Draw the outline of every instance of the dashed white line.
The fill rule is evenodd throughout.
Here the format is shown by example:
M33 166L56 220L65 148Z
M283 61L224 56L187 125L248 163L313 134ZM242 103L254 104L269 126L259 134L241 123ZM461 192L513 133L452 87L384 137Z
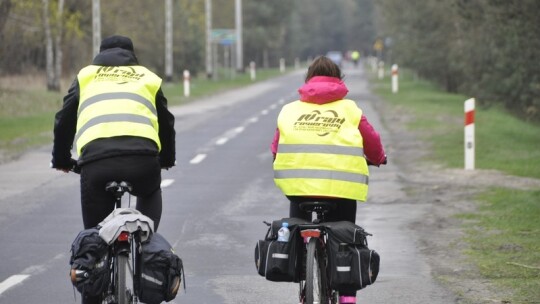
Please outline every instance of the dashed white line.
M0 284L0 295L7 290L12 287L16 285L21 283L29 277L30 277L30 275L26 275L21 274L17 275L13 275L5 280L1 283Z
M228 140L228 138L227 137L223 137L221 138L216 141L216 145L221 145L225 144Z
M245 125L240 126L228 131L223 137L221 137L215 141L215 145L223 145L229 141L230 139L235 137L235 135L240 133L244 131L248 123L255 123L259 120L259 116L255 116L248 119L244 124ZM197 164L201 162L206 158L206 154L197 154L190 162L190 164ZM277 105L273 104L269 106L269 109L265 109L261 111L261 115L268 115L271 110L276 109ZM286 99L281 99L277 102L280 104L284 103ZM165 188L166 186L161 185Z
M165 188L169 186L174 183L174 179L165 179L161 181L161 188Z
M191 158L190 164L197 164L199 163L206 158L206 154L200 154L196 155L192 160Z

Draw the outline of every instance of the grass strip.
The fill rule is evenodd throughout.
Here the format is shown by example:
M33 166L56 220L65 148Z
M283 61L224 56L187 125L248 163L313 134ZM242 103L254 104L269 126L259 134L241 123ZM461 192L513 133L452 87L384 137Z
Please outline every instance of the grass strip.
M483 276L488 279L501 289L512 290L513 294L510 303L538 303L540 297L540 191L529 191L505 189L492 189L477 198L481 203L477 213L462 214L458 217L466 220L467 240L471 247L467 252L477 266Z
M446 93L425 80L416 79L409 71L400 72L399 87L399 92L395 94L391 92L390 77L380 80L372 77L371 81L375 93L401 110L413 115L414 119L408 124L408 128L418 133L432 144L434 152L430 160L437 162L452 168L464 168L464 101L471 97L458 94ZM500 108L495 106L487 108L477 104L475 114L476 151L475 166L480 169L495 169L513 175L540 178L540 126L520 120Z
M184 97L184 86L183 81L176 83L165 83L163 86L163 91L169 102L169 105L179 105L188 103L198 98L211 95L231 89L249 85L255 82L263 81L281 75L281 73L278 69L265 69L257 71L256 78L255 80L251 80L249 73L237 73L233 78L231 77L226 78L222 76L216 80L209 80L203 75L193 78L190 82L190 97Z
M54 115L62 106L63 96L67 93L67 88L61 92L50 92L45 89L35 89L35 85L30 89L8 89L0 87L0 151L3 155L0 161L12 158L30 148L50 143L52 139L52 131L54 124ZM249 73L237 73L235 77L224 77L224 71L218 80L210 80L203 76L194 78L191 84L190 97L184 97L183 81L163 84L163 91L169 102L169 106L179 105L193 101L200 97L211 95L230 89L248 85L257 82L266 80L283 74L277 69L259 69L255 80L251 80Z
M492 189L474 198L480 203L477 212L458 215L465 224L466 233L465 237L470 246L466 252L478 267L481 275L501 289L513 293L505 303L539 303L540 293L540 191L531 191L504 189ZM391 93L390 78L381 80L371 77L374 92L400 110L415 117L408 123L407 128L421 135L434 149L431 160L449 167L464 168L464 114L463 103L469 96L446 93L427 81L416 79L413 74L406 71L400 71L399 93ZM496 169L512 175L540 178L540 126L521 121L500 108L496 107L485 108L477 105L475 116L476 142L476 167L483 169Z

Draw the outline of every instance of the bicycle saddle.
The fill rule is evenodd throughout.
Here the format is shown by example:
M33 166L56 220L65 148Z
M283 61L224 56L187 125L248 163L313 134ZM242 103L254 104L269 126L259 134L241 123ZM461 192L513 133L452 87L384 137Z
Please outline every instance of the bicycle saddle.
M121 181L120 182L114 181L113 181L106 183L105 190L112 193L116 199L120 199L123 195L126 192L131 193L132 189L132 185L129 182Z
M302 211L309 212L320 212L325 213L335 209L336 207L336 203L334 202L322 201L305 201L307 202L302 202L298 205Z

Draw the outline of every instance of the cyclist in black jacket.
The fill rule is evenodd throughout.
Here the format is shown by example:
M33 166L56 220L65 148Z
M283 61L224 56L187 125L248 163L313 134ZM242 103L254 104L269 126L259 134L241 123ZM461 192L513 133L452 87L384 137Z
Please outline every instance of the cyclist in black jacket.
M175 142L174 117L167 108L167 101L161 89L161 79L146 68L139 64L130 38L121 36L111 36L102 41L99 54L95 57L91 65L81 69L64 99L62 108L55 116L53 149L51 167L66 172L73 170L74 166L80 167L81 200L84 228L96 227L114 208L114 199L111 194L105 191L105 184L110 181L121 180L130 182L133 187L133 193L137 198L137 209L152 219L157 230L162 213L161 180L161 168L167 169L175 165ZM75 148L79 156L77 163L72 159L71 148Z

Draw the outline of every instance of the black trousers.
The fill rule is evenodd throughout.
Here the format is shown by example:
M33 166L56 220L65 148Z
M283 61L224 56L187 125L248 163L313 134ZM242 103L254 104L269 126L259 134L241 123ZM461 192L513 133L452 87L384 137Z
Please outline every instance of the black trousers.
M337 198L325 198L319 200L331 202L336 202L336 209L333 210L325 215L325 220L330 222L337 221L347 221L355 223L356 218L357 204L356 200ZM302 211L298 205L302 202L315 200L311 197L291 196L287 196L290 202L290 211L289 216L292 217L301 218L308 221L312 221L312 214ZM340 296L356 296L356 290L339 290Z
M96 226L111 213L114 208L115 200L111 193L105 191L105 185L111 181L125 181L130 183L133 187L133 195L137 197L136 209L154 221L154 230L157 231L161 216L162 211L161 182L161 170L158 158L154 156L135 155L114 157L95 161L84 165L81 170L81 193L82 215L85 229L91 228ZM101 303L101 297L82 297L82 304L97 304Z
M160 184L161 182L161 170L158 158L155 156L135 155L108 158L91 162L82 166L80 183L81 187L81 193L82 215L85 229L91 228L96 226L106 217L111 213L114 208L114 198L111 194L105 190L105 185L111 181L125 181L131 183L133 190L132 194L137 197L137 202L136 209L154 221L154 227L156 231L160 221L162 210L162 201Z

